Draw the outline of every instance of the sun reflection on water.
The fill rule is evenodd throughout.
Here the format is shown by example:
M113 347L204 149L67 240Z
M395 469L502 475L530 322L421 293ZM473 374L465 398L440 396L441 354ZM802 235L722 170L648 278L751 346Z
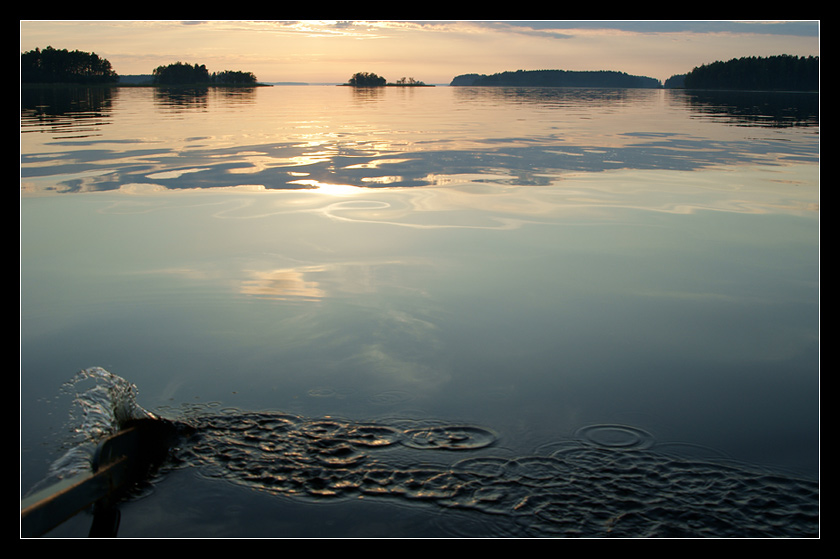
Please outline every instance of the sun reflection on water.
M295 184L304 185L312 189L317 190L317 192L334 196L349 196L357 194L363 191L357 186L346 184L334 184L326 183L312 179L302 179L300 180L290 181L289 184Z

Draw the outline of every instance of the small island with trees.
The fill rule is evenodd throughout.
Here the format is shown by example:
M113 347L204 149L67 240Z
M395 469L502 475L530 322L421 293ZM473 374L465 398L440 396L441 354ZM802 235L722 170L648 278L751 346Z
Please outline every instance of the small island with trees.
M179 62L165 66L158 66L153 72L153 83L159 85L257 85L257 78L252 72L231 71L215 72L211 74L204 65L191 65Z
M403 77L392 83L388 83L386 79L374 73L366 72L357 72L349 79L347 83L340 85L355 87L387 87L391 86L402 87L433 87L425 84L424 82L416 80L412 77Z

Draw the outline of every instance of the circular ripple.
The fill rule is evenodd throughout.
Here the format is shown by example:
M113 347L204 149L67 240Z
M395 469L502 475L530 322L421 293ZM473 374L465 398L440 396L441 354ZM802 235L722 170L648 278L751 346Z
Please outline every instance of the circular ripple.
M312 439L326 439L335 440L343 437L347 429L347 422L324 419L311 421L300 427L300 431L306 436Z
M347 397L353 394L353 390L344 389L340 389L332 387L317 387L309 390L307 393L310 397L319 398L339 398L339 399Z
M355 445L373 447L381 447L391 445L401 441L403 435L400 430L388 426L380 425L358 425L352 427L348 432L346 436L348 441Z
M655 442L651 434L641 429L630 426L614 424L604 424L582 427L575 435L587 443L598 447L619 450L637 450L650 448Z
M525 456L509 460L506 466L507 475L516 478L521 482L534 481L544 484L553 481L564 481L569 472L569 467L565 462L555 457L541 456Z
M486 447L494 443L497 439L497 435L487 429L473 426L436 426L431 427L406 430L402 443L408 447L420 449L455 450L476 449Z
M476 476L497 478L503 475L509 459L502 457L473 457L464 459L453 464L451 469L456 476L463 479L476 479Z

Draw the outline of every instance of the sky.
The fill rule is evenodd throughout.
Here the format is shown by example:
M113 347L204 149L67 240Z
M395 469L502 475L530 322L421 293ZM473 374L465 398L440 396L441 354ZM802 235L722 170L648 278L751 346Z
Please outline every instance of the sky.
M118 75L149 74L157 67L179 62L205 65L211 73L228 70L254 73L260 82L344 83L356 72L373 72L392 82L406 76L430 84L448 84L455 76L468 73L490 74L506 71L552 69L585 71L610 70L665 80L675 74L685 74L700 65L748 56L819 55L819 20L777 20L731 21L669 20L639 21L469 20L465 21L419 20L333 21L225 20L184 21L167 20L20 20L20 52L48 47L93 52L109 61Z

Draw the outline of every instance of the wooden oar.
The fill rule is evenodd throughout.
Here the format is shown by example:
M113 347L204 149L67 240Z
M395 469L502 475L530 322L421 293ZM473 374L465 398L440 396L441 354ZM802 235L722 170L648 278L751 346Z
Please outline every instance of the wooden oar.
M43 535L81 511L95 505L102 514L96 513L91 535L103 535L99 520L113 516L114 506L127 489L144 478L153 466L159 464L166 455L176 430L171 422L156 418L133 420L122 430L102 441L97 447L90 472L79 474L29 496L21 501L21 537L37 537ZM111 530L115 534L116 525L105 530L106 535Z

